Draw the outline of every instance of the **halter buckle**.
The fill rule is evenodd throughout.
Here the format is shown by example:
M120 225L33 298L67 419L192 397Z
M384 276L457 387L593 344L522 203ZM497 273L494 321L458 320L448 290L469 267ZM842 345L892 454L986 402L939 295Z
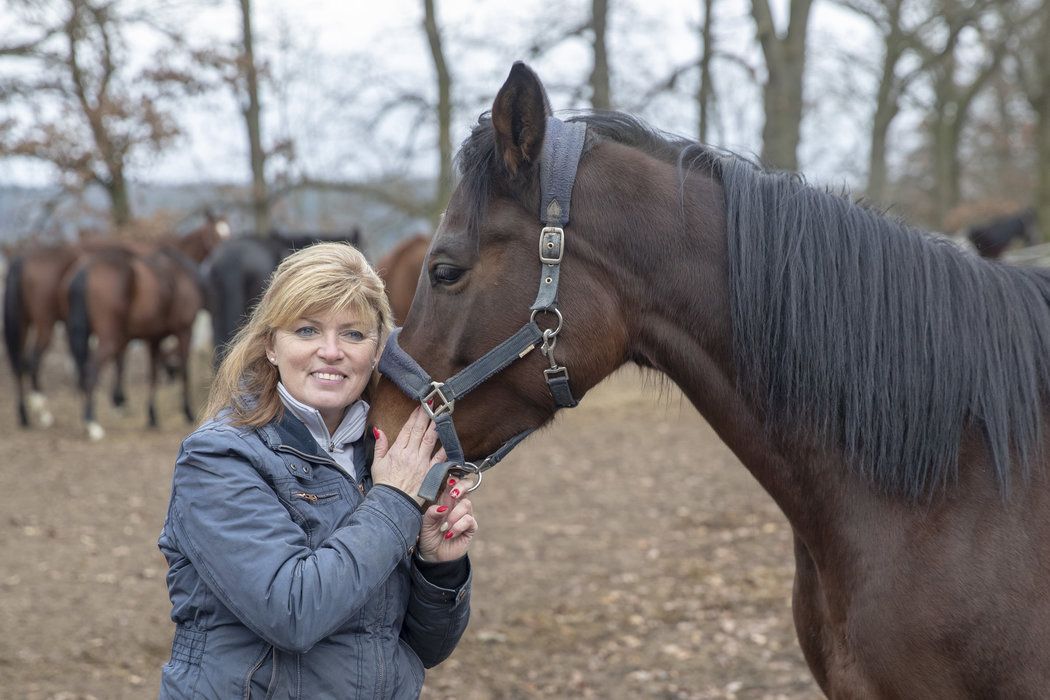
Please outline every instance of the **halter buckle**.
M433 381L430 386L432 387L431 391L421 399L421 403L424 409L431 419L435 419L444 413L452 413L454 409L455 400L449 400L441 390L445 385L441 382Z
M560 227L547 226L542 229L539 240L539 256L541 263L549 265L558 265L562 260L564 252L564 230Z

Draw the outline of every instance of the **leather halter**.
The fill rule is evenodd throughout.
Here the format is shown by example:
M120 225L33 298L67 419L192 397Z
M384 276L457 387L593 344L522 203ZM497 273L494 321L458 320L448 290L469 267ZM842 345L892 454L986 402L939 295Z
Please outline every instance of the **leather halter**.
M482 473L500 461L534 429L529 429L512 437L479 464L466 461L452 419L456 401L539 346L551 366L543 372L557 408L573 407L578 404L571 391L567 367L558 364L553 353L564 319L557 305L560 265L564 256L565 242L564 227L568 224L572 189L586 134L586 125L581 122L564 122L554 117L547 117L544 144L539 166L541 195L539 218L544 224L539 237L539 258L541 269L538 295L530 308L530 320L510 337L444 382L433 380L417 362L400 347L398 339L401 329L395 329L388 340L377 369L410 397L419 402L434 422L448 461L434 465L422 483L418 495L428 501L436 500L449 472L477 474L477 480L467 491L472 491L480 485ZM554 314L558 323L553 329L541 330L534 320L541 313Z

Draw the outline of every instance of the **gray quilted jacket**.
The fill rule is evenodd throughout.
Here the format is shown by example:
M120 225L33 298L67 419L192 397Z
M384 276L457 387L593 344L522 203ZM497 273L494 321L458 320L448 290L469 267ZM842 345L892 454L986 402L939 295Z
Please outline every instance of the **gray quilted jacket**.
M458 572L450 577L447 563L438 573L412 556L421 525L421 513L407 496L386 486L371 487L371 436L354 444L354 462L361 483L355 483L319 448L301 421L286 412L283 418L260 429L234 428L220 419L201 426L183 442L174 471L172 497L159 545L170 566L167 579L176 627L170 660L163 668L160 698L417 698L421 689L425 670L448 657L466 628L469 612L470 570L465 560L454 565Z

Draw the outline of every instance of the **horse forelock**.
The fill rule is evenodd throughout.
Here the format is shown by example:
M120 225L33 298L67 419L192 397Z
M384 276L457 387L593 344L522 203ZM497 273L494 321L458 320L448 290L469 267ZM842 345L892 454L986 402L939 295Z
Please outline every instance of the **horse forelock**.
M960 446L965 431L972 427L983 433L998 485L1006 494L1014 471L1027 475L1028 465L1040 455L1043 397L1050 384L1050 276L1038 270L994 265L834 194L808 187L796 176L761 172L747 162L724 160L720 171L726 198L734 357L743 392L764 409L770 431L785 438L805 424L815 439L843 449L849 461L885 492L916 500L934 494L958 481Z

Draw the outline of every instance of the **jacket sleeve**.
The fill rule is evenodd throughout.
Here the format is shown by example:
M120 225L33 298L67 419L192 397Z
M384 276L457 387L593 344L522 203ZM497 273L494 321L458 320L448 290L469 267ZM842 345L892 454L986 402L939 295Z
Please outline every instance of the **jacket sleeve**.
M466 561L467 573L465 582L455 589L443 588L427 580L416 565L414 557L411 570L412 584L406 616L401 633L402 637L419 657L425 667L430 668L442 662L451 654L465 631L469 620L472 573L468 560Z
M372 489L344 525L314 551L308 546L305 534L253 465L263 458L237 431L222 427L197 431L184 441L175 468L169 519L178 544L212 592L251 630L277 647L291 652L304 652L342 626L382 585L415 544L421 525L421 512L391 489Z

